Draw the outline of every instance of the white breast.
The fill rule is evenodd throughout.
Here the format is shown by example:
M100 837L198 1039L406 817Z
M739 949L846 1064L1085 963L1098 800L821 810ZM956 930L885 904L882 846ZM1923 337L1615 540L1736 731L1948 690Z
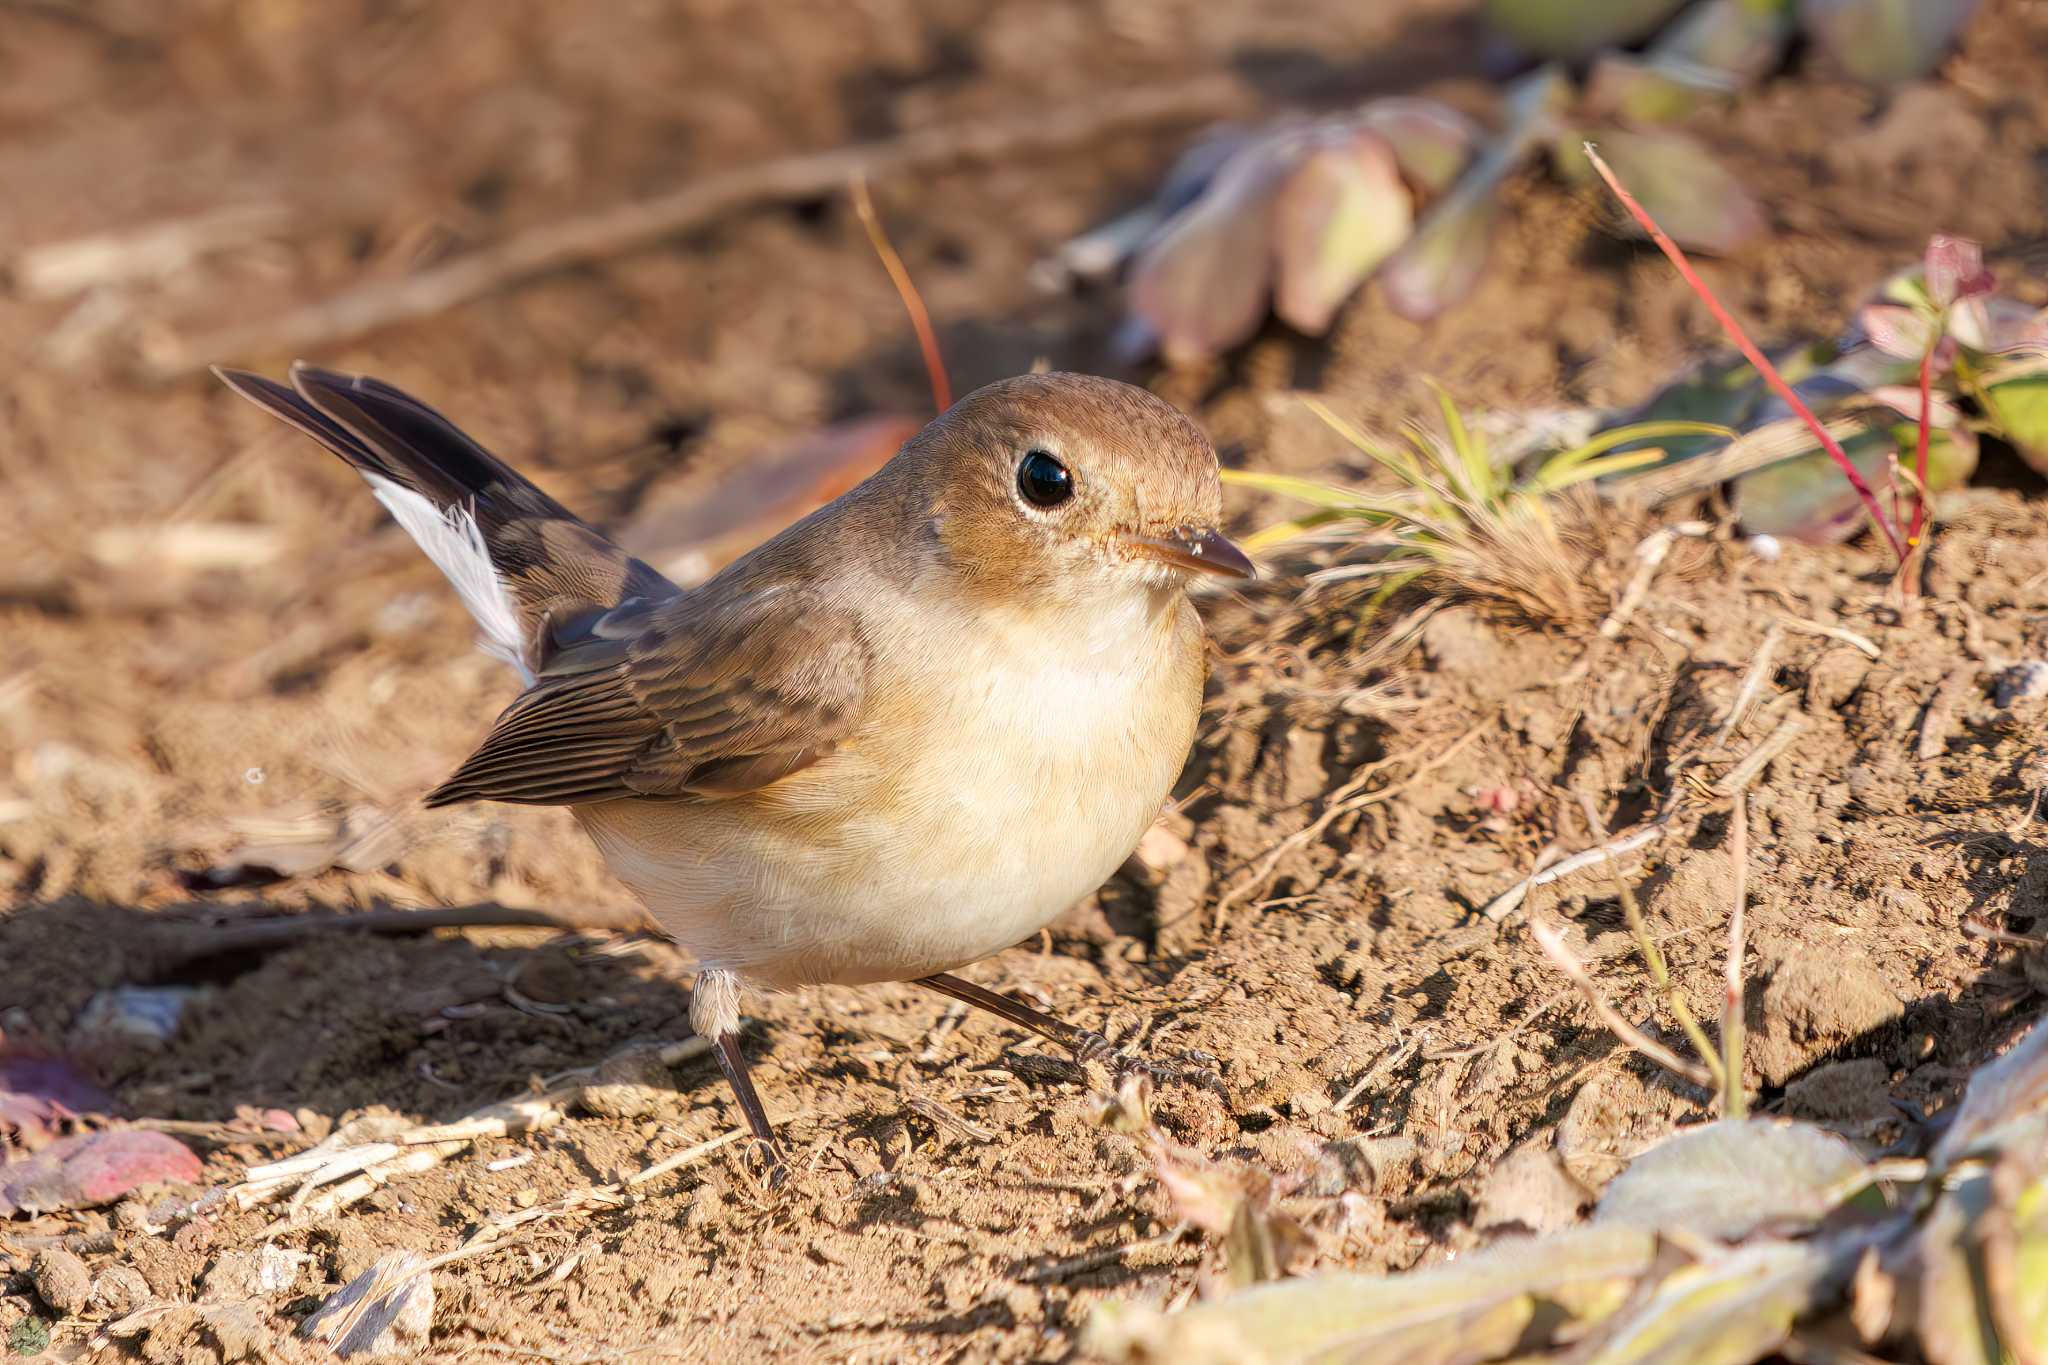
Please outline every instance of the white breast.
M963 620L936 632L927 611L915 638L945 644L940 659L881 646L869 691L871 718L854 741L810 769L755 796L718 803L620 802L578 810L617 874L643 898L658 921L708 966L731 968L766 986L904 979L961 966L1027 938L1109 877L1151 823L1185 762L1200 704L1199 631L1180 615L1192 609L1177 594L1134 598L1130 613L1098 613L1077 629Z

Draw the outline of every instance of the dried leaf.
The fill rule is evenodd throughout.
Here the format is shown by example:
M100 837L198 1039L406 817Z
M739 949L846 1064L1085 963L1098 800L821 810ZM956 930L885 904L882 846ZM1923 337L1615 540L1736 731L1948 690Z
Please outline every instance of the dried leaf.
M1298 159L1263 141L1234 155L1197 202L1170 221L1139 255L1130 282L1130 310L1151 329L1171 362L1198 361L1229 349L1254 335L1266 313L1273 271L1273 196Z
M1684 0L1487 0L1483 13L1490 25L1522 50L1538 58L1571 60L1587 56L1602 48L1624 44L1654 32L1682 4Z
M1585 1358L1585 1365L1747 1365L1769 1355L1786 1341L1797 1318L1820 1305L1854 1265L1854 1256L1826 1243L1763 1241L1672 1272L1652 1293L1606 1327L1597 1346Z
M1611 130L1597 138L1601 154L1647 210L1676 242L1691 250L1720 254L1731 253L1763 233L1766 225L1761 208L1736 177L1727 171L1702 145L1681 132L1662 130Z
M108 1204L144 1185L163 1182L197 1182L202 1171L197 1157L177 1139L154 1131L122 1130L93 1133L60 1139L24 1160L0 1164L0 1218L19 1212L32 1214Z
M1277 272L1274 309L1287 323L1312 336L1325 334L1339 307L1409 235L1414 227L1413 199L1401 176L1392 148L1375 133L1356 132L1312 149L1279 190L1273 206Z
M115 1111L114 1099L64 1058L13 1053L0 1055L0 1152L8 1142L31 1151L50 1142L69 1121L86 1114L109 1114Z
M2036 1121L2048 1117L2048 1023L2034 1025L2007 1054L1978 1070L1970 1080L1961 1106L1930 1158L1936 1170L1946 1169L1967 1157L1996 1151L2012 1136L2024 1130L2031 1133L2039 1126Z
M1595 1210L1594 1221L1672 1230L1733 1241L1767 1228L1798 1230L1815 1223L1868 1182L1869 1167L1846 1141L1809 1125L1766 1119L1725 1120L1683 1130L1636 1158L1608 1187Z
M914 416L887 413L831 424L737 469L709 491L692 486L653 501L620 536L622 545L686 587L698 582L791 523L853 487L881 467L924 423Z
M1654 1237L1638 1228L1582 1228L1547 1239L1506 1241L1445 1264L1386 1278L1342 1273L1266 1284L1171 1314L1133 1304L1107 1304L1089 1324L1088 1349L1117 1362L1171 1362L1175 1365L1236 1365L1247 1360L1400 1361L1405 1365L1431 1365L1497 1359L1520 1346L1537 1347L1615 1312L1653 1259Z
M1425 322L1462 299L1474 285L1483 269L1498 209L1497 189L1535 147L1549 141L1555 130L1556 113L1568 95L1567 81L1556 68L1545 68L1524 79L1508 96L1507 127L1423 220L1408 241L1382 269L1380 278L1387 303L1399 316Z
M387 1254L328 1299L299 1326L300 1335L327 1343L336 1355L344 1359L363 1354L382 1355L414 1352L427 1341L434 1313L435 1293L427 1262L412 1253L396 1252Z
M1937 67L1976 8L1976 0L1802 0L1799 17L1812 43L1823 58L1855 80L1879 87L1891 87L1929 74Z

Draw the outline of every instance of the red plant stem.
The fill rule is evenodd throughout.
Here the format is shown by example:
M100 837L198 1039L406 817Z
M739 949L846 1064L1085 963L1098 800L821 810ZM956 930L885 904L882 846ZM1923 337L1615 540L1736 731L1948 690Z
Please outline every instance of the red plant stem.
M856 212L909 317L918 340L937 411L942 413L951 407L952 400L948 376L931 321L921 296L907 269L891 243L875 209L864 177L856 176L850 184Z
M1897 560L1903 564L1908 551L1891 520L1887 519L1872 489L1825 427L1750 338L1691 265L1683 250L1672 240L1624 186L1590 141L1583 147L1591 163L1612 192L1675 267L1687 284L1707 307L1726 335L1769 385L1814 434L1862 500L1872 520L1885 537Z
M1934 345L1931 344L1921 359L1918 376L1919 415L1915 463L1916 489L1914 511L1907 537L1907 547L1917 550L1926 520L1928 488L1928 469L1931 435L1931 388Z

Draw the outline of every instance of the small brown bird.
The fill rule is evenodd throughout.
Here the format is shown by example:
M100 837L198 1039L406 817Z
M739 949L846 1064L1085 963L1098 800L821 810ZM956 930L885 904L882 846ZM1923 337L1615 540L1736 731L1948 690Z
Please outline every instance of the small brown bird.
M1254 566L1220 534L1217 459L1201 430L1146 391L1102 378L1052 373L997 382L962 398L865 482L687 592L632 558L418 400L387 384L296 364L289 387L249 373L216 371L231 388L340 455L447 577L481 628L483 647L518 670L526 685L473 755L425 800L431 806L478 800L569 806L620 878L701 965L689 1008L777 1173L783 1160L738 1044L740 988L915 980L1088 1054L1107 1049L1100 1038L946 973L1028 938L1113 873L1156 817L1191 748L1204 684L1203 629L1184 589L1194 575L1250 578Z

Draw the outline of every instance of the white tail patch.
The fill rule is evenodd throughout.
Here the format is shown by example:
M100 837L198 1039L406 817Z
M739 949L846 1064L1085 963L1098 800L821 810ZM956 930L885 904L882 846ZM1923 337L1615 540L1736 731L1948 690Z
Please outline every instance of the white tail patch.
M474 514L458 504L442 513L429 499L386 478L366 473L365 477L379 501L449 581L484 634L481 645L485 652L513 666L529 686L535 681L525 662L525 644L518 614L493 565Z

